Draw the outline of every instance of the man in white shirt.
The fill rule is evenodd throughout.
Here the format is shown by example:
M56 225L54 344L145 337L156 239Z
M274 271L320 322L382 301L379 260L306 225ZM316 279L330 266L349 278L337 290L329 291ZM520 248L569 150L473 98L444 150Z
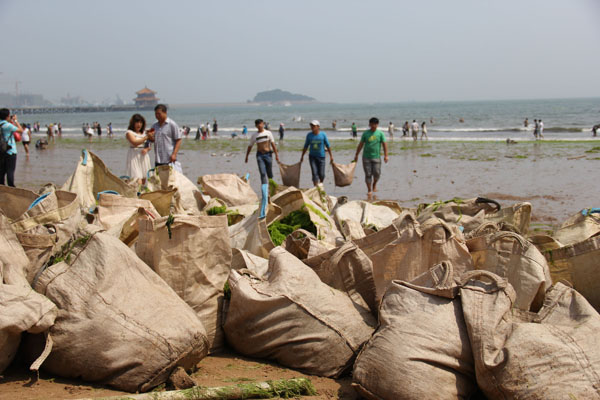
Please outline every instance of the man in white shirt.
M181 166L177 161L178 152L181 145L182 135L178 126L174 121L167 116L167 107L163 104L158 104L155 108L155 116L157 120L153 125L149 132L149 139L155 143L155 166L167 165L171 164L178 172L182 172Z
M393 136L395 128L393 123L391 122L389 122L388 131L391 140L392 138L393 140Z
M246 164L248 161L248 157L255 143L257 146L257 151L256 155L259 172L261 176L261 189L262 195L259 219L265 218L266 214L266 208L268 200L268 179L273 179L272 166L272 154L274 151L277 162L279 162L278 152L271 132L264 128L264 122L262 119L258 119L254 122L257 129L250 137L245 159Z
M419 124L415 121L414 119L411 125L411 132L413 139L413 140L417 140L419 129Z

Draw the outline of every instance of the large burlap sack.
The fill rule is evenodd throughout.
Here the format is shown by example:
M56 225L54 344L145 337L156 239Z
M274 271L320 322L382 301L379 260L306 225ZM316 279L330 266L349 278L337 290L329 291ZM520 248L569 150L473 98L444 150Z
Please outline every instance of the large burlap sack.
M9 217L10 223L30 261L29 265L25 275L30 283L34 276L44 263L48 261L52 254L68 241L77 230L83 221L77 194L63 191L53 191L40 196L29 190L14 188L0 185L0 209Z
M586 298L595 309L600 311L600 292L598 289L600 285L600 236L595 236L584 241L557 249L551 250L547 250L543 253L549 264L551 276L554 282L565 280L572 284L574 288Z
M392 282L382 301L379 311L379 326L356 360L353 373L353 385L361 395L369 399L468 399L476 390L472 352L463 316L460 299L456 296L458 289L453 280L453 273L450 264L444 263L431 270L429 280L420 276L420 281L430 280L431 286L421 286L399 281Z
M554 234L553 237L564 245L571 245L585 240L600 233L600 209L586 209L568 218Z
M247 270L251 271L254 275L261 278L265 277L268 271L268 259L263 258L255 255L247 251L233 248L232 251L232 256L231 269L238 271Z
M488 275L466 277L460 295L464 317L472 346L478 385L486 396L491 399L587 399L600 398L600 316L578 292L559 282L546 293L544 305L537 313L521 312L513 308L515 294L510 284L504 279L487 272ZM481 270L472 274L482 274Z
M531 216L531 204L527 202L523 202L514 204L508 207L505 207L495 212L484 215L487 221L506 224L512 227L518 233L522 235L527 235L529 231Z
M14 285L2 284L0 281L0 374L10 365L16 354L19 347L22 332L39 333L46 331L54 324L58 311L55 305L45 297L36 292L28 285Z
M131 245L137 238L139 234L138 219L138 215L141 209L142 213L153 219L159 218L161 216L149 200L128 198L118 195L107 193L99 194L98 203L95 210L96 218L94 223L100 226L109 233L117 237L127 245Z
M490 235L478 237L467 241L467 246L473 259L473 268L477 270L484 270L492 272L501 277L506 278L516 291L515 307L525 311L536 311L540 309L544 301L545 293L552 284L549 268L545 258L536 247L521 236L512 232L498 232Z
M311 188L307 189L301 190L304 196L309 199L313 202L321 209L326 213L330 215L337 204L337 198L329 195L325 192L322 182L316 186L312 186ZM297 189L294 188L289 188L288 192L289 191L293 191ZM282 196L280 193L278 197ZM276 200L271 200L274 202Z
M59 315L55 324L49 331L55 346L42 367L59 376L107 384L127 392L146 391L164 382L178 365L188 369L194 366L207 354L208 344L204 328L194 311L156 274L123 243L109 234L100 232L77 240L70 252L65 255L65 261L51 266L44 270L35 284L35 290L46 296L59 307Z
M139 199L150 201L161 216L166 216L176 213L175 196L177 190L174 189L170 190L158 190L151 192L140 193Z
M287 165L280 162L278 164L282 180L283 185L290 187L300 188L300 177L301 167L302 163L301 162L291 165Z
M183 214L199 214L201 208L198 203L197 196L201 194L197 186L182 173L176 170L173 166L166 165L156 167L148 172L148 177L146 185L150 192L161 190L176 190L173 198L174 202L174 213Z
M334 246L338 243L338 240L343 240L343 237L337 228L335 222L327 212L310 199L302 191L291 189L276 195L271 200L274 204L281 208L282 212L281 214L282 218L294 211L299 210L305 210L309 215L310 219L315 226L317 231L317 239Z
M136 254L159 275L197 314L205 328L211 352L215 352L221 349L224 343L221 319L221 313L223 298L223 288L229 274L232 256L226 216L198 216L176 215L171 217L164 217L157 219L142 219L138 221L140 233L136 247Z
M354 243L348 242L337 249L333 255L319 265L313 268L322 282L349 295L353 302L369 310L372 314L377 315L378 303L376 297L376 288L373 276L373 264L366 254Z
M234 174L214 174L212 175L205 175L198 178L198 183L202 188L202 192L213 198L217 198L223 201L229 206L233 206L251 204L258 202L258 197L249 184L249 183Z
M29 268L30 262L25 252L9 222L8 218L0 211L0 283L15 285L28 286L29 284L26 278Z
M392 280L400 280L409 281L443 261L449 261L453 266L457 275L473 268L473 262L460 231L452 227L439 218L430 218L420 225L411 213L406 212L395 220L392 225L396 231L396 238L383 243L383 247L377 251L371 252L363 248L358 240L358 246L367 253L373 264L373 273L377 290L377 298L381 298ZM373 234L364 239L377 236Z
M345 165L332 162L331 164L332 166L335 186L339 187L343 187L348 186L352 184L357 163L355 162Z
M274 359L282 365L320 376L335 377L339 376L350 367L355 356L372 334L375 320L368 312L359 312L347 295L324 284L312 270L279 246L271 252L266 280L251 277L232 270L229 279L231 294L224 326L228 343L240 353L252 357Z
M365 201L350 201L342 205L337 206L333 213L335 219L341 231L344 225L348 226L348 221L358 222L364 228L372 228L378 231L390 225L399 215L397 212L386 206L380 205L375 205ZM348 236L346 239L351 240Z
M465 234L474 229L485 221L485 215L501 210L501 205L493 200L480 197L471 199L462 199L456 198L446 201L439 201L429 204L420 204L417 211L418 222L423 222L432 217L436 217L445 221L445 222L463 226Z
M88 209L96 204L96 197L99 192L110 190L115 191L123 196L133 198L137 197L137 186L129 184L122 180L111 172L97 155L84 149L75 170L62 187L60 189L78 194L78 200L81 207Z
M335 247L317 239L312 233L302 229L298 229L288 236L282 246L289 252L296 257L301 260L314 257L330 250Z
M271 223L280 218L281 214L281 209L273 204L268 204L265 218L261 220L257 212L236 224L229 227L230 247L248 251L253 254L260 257L267 258L269 253L275 246L271 239L267 228Z

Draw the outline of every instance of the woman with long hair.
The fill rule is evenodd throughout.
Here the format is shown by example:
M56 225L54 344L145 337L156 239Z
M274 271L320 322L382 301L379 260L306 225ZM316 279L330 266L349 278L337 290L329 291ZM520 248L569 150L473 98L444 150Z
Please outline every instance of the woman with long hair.
M126 138L130 145L127 155L127 160L126 164L127 174L132 180L136 180L141 184L145 183L147 170L151 169L150 155L149 157L150 143L147 135L145 132L146 122L143 116L139 114L134 114L130 120L128 129L126 133Z

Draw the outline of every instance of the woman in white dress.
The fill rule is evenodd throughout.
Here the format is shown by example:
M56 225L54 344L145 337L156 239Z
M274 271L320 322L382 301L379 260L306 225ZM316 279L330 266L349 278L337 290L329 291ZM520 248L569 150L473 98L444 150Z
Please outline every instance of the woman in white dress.
M151 168L150 156L149 155L150 148L147 134L144 133L145 131L146 122L143 116L139 114L135 114L131 117L128 129L126 133L126 138L130 145L127 155L127 162L126 164L127 174L132 180L136 180L141 184L145 183L147 171Z

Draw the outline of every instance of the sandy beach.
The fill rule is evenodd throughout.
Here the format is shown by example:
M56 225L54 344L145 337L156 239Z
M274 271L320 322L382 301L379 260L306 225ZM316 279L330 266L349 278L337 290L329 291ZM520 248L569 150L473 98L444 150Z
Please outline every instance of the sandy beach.
M382 174L377 199L395 200L405 207L456 197L465 198L483 196L495 199L506 205L524 201L531 201L533 208L532 229L546 229L559 224L570 215L584 208L595 207L600 190L591 180L600 164L600 147L589 141L549 141L525 142L509 145L501 141L417 141L397 139L389 143L390 161L382 166ZM62 138L42 152L33 148L28 161L20 146L16 176L16 186L37 190L41 185L50 182L61 186L75 168L82 148L87 148L101 157L112 172L118 175L124 175L127 145L124 139L94 139L93 144L78 138ZM255 190L259 193L259 179L255 159L251 157L248 164L244 164L244 154L247 144L246 140L218 138L200 142L185 138L179 157L185 175L195 182L198 177L205 174L223 173L250 174L250 181ZM335 187L331 167L326 169L325 190L334 197L344 195L352 199L367 199L361 163L357 168L353 185L343 188ZM279 144L281 162L288 164L298 163L303 142L297 139L289 139ZM336 140L331 143L335 161L344 164L352 161L357 142L350 140ZM301 187L311 186L310 167L305 159L302 169ZM275 180L281 182L278 167L274 165Z

